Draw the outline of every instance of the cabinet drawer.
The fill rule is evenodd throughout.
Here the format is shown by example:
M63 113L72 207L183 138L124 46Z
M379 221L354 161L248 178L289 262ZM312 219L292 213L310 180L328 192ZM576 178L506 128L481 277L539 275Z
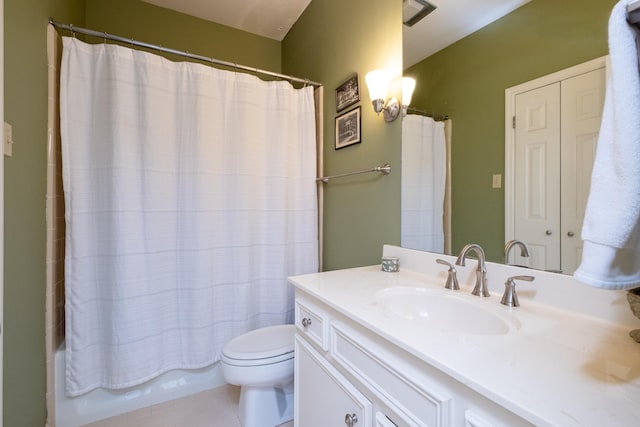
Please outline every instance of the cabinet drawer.
M360 337L357 332L336 322L331 325L331 354L334 361L360 380L380 397L399 409L406 414L409 419L419 426L447 426L450 418L450 407L451 397L423 379L417 380L415 373L403 373L391 366L399 366L391 360L385 360L385 352L383 348L379 348L365 337Z
M302 427L320 427L352 425L354 427L372 427L372 403L350 383L314 349L297 335L295 341L295 373L294 378L295 384L294 415L295 425Z
M319 346L324 351L328 351L328 321L327 316L324 312L305 300L297 298L295 304L295 312L296 326L299 332L311 341Z

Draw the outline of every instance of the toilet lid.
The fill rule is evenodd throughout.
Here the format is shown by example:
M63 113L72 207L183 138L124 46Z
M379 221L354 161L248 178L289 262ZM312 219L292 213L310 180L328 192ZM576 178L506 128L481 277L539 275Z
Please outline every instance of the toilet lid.
M278 325L258 329L248 332L237 337L226 344L223 349L223 354L226 358L242 360L252 360L270 358L294 352L294 345L295 325Z

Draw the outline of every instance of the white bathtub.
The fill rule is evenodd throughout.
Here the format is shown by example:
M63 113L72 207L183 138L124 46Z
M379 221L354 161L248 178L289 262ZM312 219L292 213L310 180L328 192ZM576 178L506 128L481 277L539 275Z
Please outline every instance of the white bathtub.
M76 427L127 412L219 387L225 384L219 362L209 367L196 370L176 370L168 372L157 378L135 387L119 390L97 389L83 395L73 398L68 398L64 391L65 352L63 344L56 352L54 361L55 371L55 414L57 427Z

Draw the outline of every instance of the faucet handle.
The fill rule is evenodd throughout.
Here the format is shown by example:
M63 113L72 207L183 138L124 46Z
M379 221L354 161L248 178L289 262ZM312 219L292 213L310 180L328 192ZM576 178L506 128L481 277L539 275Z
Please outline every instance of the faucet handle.
M517 295L515 288L515 280L518 280L531 282L536 278L533 276L523 275L521 276L515 276L509 277L505 283L505 290L501 300L501 304L506 305L510 307L516 307L520 306Z
M438 264L444 265L449 267L447 280L445 286L446 289L459 290L459 286L456 273L457 273L456 267L450 263L444 260L440 259L435 259Z

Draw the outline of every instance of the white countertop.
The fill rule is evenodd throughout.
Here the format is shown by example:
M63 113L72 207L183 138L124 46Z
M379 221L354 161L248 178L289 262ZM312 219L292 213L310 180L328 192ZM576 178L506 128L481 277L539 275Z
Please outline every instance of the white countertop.
M437 257L452 261L451 257L385 246L384 253L400 256L400 273L382 273L380 265L291 277L290 281L299 289L316 298L507 409L536 425L569 426L640 426L640 345L628 336L629 324L640 329L640 321L629 314L629 308L620 302L622 293L587 289L570 278L532 270L486 263L492 297L482 298L471 295L476 260L469 260L466 267L459 267L460 291L449 291L443 288L446 269L434 262ZM476 305L502 318L511 328L506 334L484 335L443 332L420 321L407 319L390 312L376 303L374 295L379 290L399 286L424 287L445 293L455 292L455 297ZM500 304L501 286L505 277L517 274L531 274L537 277L535 284L521 283L517 285L521 307L511 308ZM556 296L558 301L567 301L567 308L545 304ZM603 310L595 308L600 304Z

